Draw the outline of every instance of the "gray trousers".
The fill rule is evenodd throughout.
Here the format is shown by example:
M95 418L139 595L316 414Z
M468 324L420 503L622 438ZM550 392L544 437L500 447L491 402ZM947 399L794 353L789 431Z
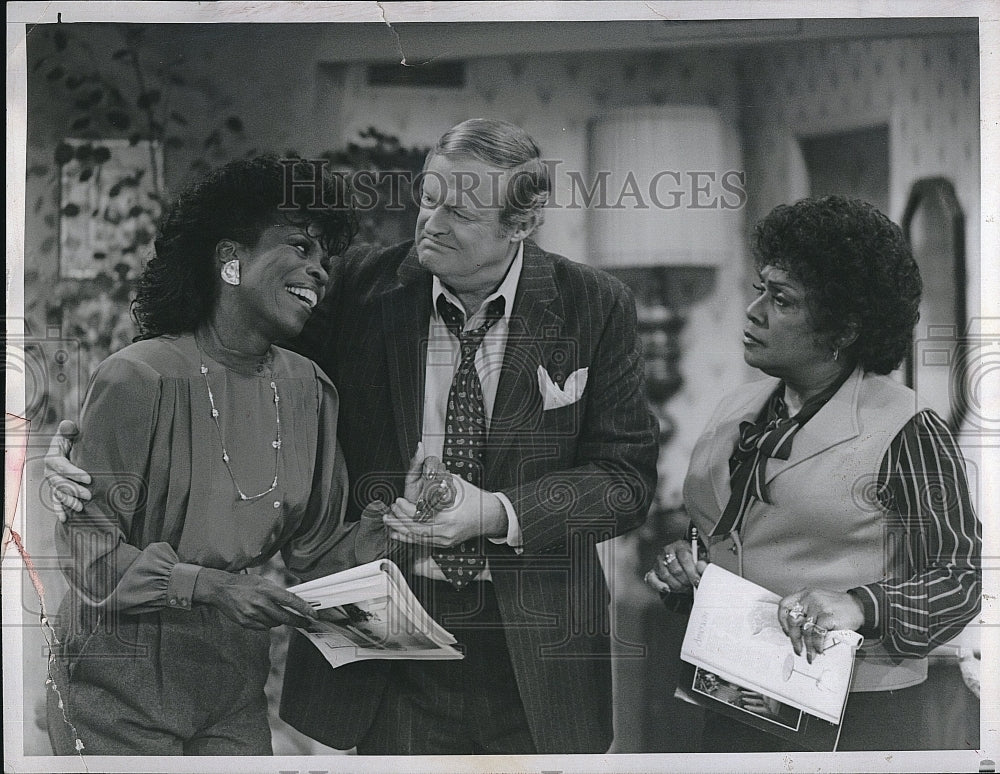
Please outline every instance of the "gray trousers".
M47 692L49 737L56 755L76 755L80 740L83 755L270 755L272 751L264 686L269 668L269 632L244 629L212 608L200 605L189 611L168 610L135 616L120 615L116 621L95 620L88 613L86 626L72 609L72 598L60 613L60 644ZM65 621L77 622L70 628Z

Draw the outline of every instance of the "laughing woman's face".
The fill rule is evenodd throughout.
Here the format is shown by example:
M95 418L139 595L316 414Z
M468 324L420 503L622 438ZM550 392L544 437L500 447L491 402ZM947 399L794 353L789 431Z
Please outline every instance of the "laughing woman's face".
M294 337L299 333L313 310L325 294L330 258L317 238L309 233L308 225L281 224L267 227L254 247L236 244L236 257L240 260L241 280L239 286L222 289L234 296L239 306L238 316L247 333L270 343Z

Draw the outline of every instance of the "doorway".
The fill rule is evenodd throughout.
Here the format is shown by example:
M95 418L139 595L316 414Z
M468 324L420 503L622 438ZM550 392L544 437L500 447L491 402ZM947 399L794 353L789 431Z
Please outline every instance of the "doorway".
M806 136L799 139L809 181L809 193L812 197L834 194L868 201L888 216L889 202L889 140L888 125L884 124L852 130Z

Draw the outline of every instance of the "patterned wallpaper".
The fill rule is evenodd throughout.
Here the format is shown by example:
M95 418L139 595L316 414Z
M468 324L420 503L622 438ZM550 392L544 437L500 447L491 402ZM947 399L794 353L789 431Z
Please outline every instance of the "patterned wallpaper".
M971 35L882 40L826 42L808 46L785 46L742 58L736 66L745 103L742 111L744 154L748 170L748 222L754 222L776 204L808 194L808 186L795 138L882 124L889 128L889 218L900 220L912 182L922 177L942 175L951 179L967 216L968 308L971 317L979 310L980 252L979 39Z
M370 123L398 134L407 143L430 144L453 123L477 115L507 118L525 127L539 142L546 157L561 159L569 169L586 170L588 119L619 107L675 104L716 106L729 128L725 138L747 171L746 228L776 205L808 194L808 182L798 137L886 125L889 139L888 216L900 219L911 184L920 177L942 174L951 177L967 215L969 314L979 309L979 90L977 37L967 35L800 43L743 50L542 55L486 58L469 61L466 87L459 90L368 88L361 65L334 67L327 93L336 92L338 99L324 99L326 125L345 140ZM672 414L684 416L696 432L719 383L738 383L752 374L719 346L718 330L729 327L747 300L745 238L733 250L744 259L710 296L685 311L688 321L682 332L684 387L671 402ZM545 246L584 261L587 255L585 214L578 210L552 210L538 240ZM692 440L686 426L661 457L668 502L675 499Z

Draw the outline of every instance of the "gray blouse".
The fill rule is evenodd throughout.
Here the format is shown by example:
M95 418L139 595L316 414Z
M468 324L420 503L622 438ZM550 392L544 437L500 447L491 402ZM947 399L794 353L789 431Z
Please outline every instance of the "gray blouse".
M72 461L93 475L93 498L82 513L57 526L57 542L64 571L76 591L89 605L135 614L164 608L189 609L197 573L202 566L233 572L263 563L280 550L289 570L304 580L340 570L384 555L386 540L380 519L364 517L360 523L344 524L348 481L342 453L336 440L338 399L334 386L311 360L273 345L263 357L249 357L226 349L208 327L193 334L160 337L131 344L99 364L85 398L80 438L73 448ZM275 475L276 421L273 382L279 397L281 445L277 455L277 488L262 497L241 502L233 479L249 497L269 489ZM209 397L209 385L218 414L216 427ZM229 456L228 468L223 459L223 442Z

